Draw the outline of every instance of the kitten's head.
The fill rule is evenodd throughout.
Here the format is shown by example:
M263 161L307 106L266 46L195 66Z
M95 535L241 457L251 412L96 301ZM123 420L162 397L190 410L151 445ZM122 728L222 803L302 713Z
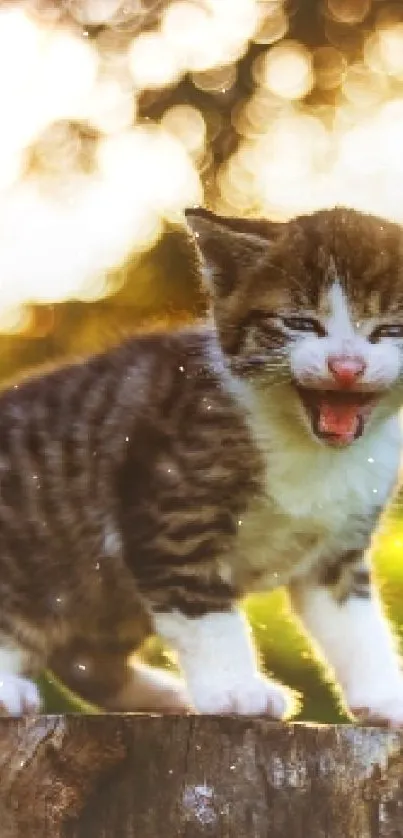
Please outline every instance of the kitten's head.
M213 314L222 348L234 372L252 382L260 391L266 389L273 399L281 397L300 423L318 440L331 445L348 445L361 436L368 425L395 412L403 401L403 232L398 225L350 210L338 208L316 212L283 224L260 220L223 218L201 209L189 209L186 214L202 256L210 286ZM273 388L276 384L282 384L281 391Z

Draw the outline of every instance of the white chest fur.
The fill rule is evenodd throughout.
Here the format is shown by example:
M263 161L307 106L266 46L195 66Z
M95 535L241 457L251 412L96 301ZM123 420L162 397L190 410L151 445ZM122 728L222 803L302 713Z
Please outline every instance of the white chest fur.
M371 530L373 517L376 509L384 506L396 483L399 466L401 437L399 420L396 416L372 430L348 449L331 449L301 435L289 435L286 423L273 426L266 421L253 420L252 429L265 455L266 465L266 489L264 497L253 501L244 517L239 521L239 534L234 564L240 579L245 581L249 589L259 590L273 588L304 572L324 558L328 559L350 549L363 547Z

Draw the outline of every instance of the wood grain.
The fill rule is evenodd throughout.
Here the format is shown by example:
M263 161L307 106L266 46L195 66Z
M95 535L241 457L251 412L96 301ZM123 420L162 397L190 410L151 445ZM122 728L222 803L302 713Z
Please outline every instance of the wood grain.
M40 717L29 719L0 718L0 838L203 838L325 838L398 838L403 835L403 734L380 729L275 724L261 719L226 717L167 717L117 714L93 716Z

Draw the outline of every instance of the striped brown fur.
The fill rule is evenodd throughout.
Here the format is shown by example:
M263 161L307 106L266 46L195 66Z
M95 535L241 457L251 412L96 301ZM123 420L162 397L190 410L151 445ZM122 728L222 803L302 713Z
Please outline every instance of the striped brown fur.
M118 637L134 649L145 635L147 605L162 609L176 607L191 615L225 607L244 591L222 581L215 565L216 556L230 545L250 493L259 490L259 457L242 414L208 359L214 339L207 331L197 330L136 338L107 353L18 384L0 396L0 523L2 611L0 617L0 631L28 648L42 667L58 646L78 636Z

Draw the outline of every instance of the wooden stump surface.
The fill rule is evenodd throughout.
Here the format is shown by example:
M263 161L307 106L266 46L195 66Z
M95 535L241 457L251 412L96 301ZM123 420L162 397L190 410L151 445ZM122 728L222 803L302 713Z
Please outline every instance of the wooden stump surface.
M0 838L236 838L398 838L403 835L403 733L370 728L276 724L260 719L225 717L168 717L118 714L93 716L47 716L23 719L0 718Z

